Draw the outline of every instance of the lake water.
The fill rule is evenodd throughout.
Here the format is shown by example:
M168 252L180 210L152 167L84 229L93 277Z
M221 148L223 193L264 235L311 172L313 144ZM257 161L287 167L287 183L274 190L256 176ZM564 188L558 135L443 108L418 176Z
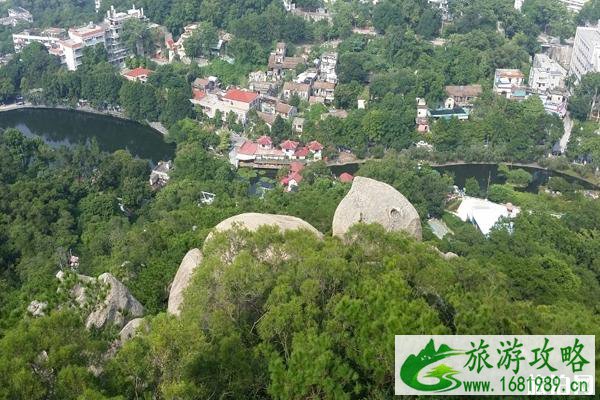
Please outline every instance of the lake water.
M50 109L19 109L0 113L0 128L16 128L28 137L40 136L45 142L54 147L88 143L90 139L95 138L101 150L111 152L121 149L125 149L135 156L156 163L161 160L166 160L174 158L175 146L164 142L162 134L147 126L135 122L107 116L70 110Z

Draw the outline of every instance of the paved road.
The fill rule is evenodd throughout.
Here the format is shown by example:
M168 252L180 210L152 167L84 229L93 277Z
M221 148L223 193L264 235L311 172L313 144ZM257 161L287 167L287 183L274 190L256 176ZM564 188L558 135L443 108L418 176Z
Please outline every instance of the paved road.
M237 149L243 144L246 139L238 134L234 132L231 132L230 141L231 139L231 145L232 147L229 153L229 160L231 164L237 167L238 163L237 158Z
M573 125L573 122L570 117L570 114L567 112L563 120L564 128L564 133L559 142L560 144L561 153L564 153L566 151L568 142L570 138Z

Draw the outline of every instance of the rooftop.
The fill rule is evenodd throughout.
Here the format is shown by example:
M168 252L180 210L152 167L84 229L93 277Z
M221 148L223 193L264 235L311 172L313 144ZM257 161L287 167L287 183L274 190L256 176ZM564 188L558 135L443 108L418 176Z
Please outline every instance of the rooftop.
M479 96L482 92L482 86L478 84L472 85L464 85L456 86L450 85L445 87L445 90L448 95L454 97L474 97Z
M236 89L229 89L224 96L225 99L242 102L247 103L251 103L259 97L258 93Z
M144 76L148 76L153 73L153 71L149 69L148 69L140 67L133 69L126 73L124 74L127 76L132 78L136 78Z

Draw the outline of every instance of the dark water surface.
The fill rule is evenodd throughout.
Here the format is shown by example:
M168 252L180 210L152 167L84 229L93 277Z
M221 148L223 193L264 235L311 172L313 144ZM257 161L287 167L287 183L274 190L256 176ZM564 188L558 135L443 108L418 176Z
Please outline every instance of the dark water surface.
M102 151L113 152L120 149L125 149L135 156L156 163L161 160L173 159L175 149L173 145L165 143L161 134L150 127L135 122L113 117L71 110L49 109L19 109L4 112L0 112L0 128L16 128L28 137L40 136L45 142L54 147L69 146L76 144L86 144L94 137Z

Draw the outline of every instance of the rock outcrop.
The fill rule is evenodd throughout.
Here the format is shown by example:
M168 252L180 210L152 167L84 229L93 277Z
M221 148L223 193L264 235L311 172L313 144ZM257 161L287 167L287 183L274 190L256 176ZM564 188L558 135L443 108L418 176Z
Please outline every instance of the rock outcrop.
M180 315L180 307L183 301L183 293L189 284L194 271L202 261L203 257L201 251L198 249L192 249L186 253L181 263L171 286L169 295L167 313L174 315Z
M338 206L334 215L332 230L334 236L343 237L353 224L360 223L377 223L381 225L388 231L405 231L421 241L422 235L420 218L415 208L404 196L390 185L366 177L355 177L351 189Z
M108 292L103 302L97 306L93 312L89 315L86 321L86 328L102 328L110 324L121 327L134 317L141 317L144 313L144 308L131 294L125 285L124 285L110 273L104 273L97 278L97 281L107 288Z
M47 302L41 302L36 300L32 300L27 308L27 311L34 317L40 317L45 315L45 309L47 308L48 304Z
M133 338L140 331L141 327L145 326L146 322L144 318L134 318L125 325L119 334L120 340L120 345Z
M86 320L86 328L102 328L108 325L115 325L120 328L133 318L140 317L144 314L144 307L131 294L125 285L109 273L105 273L96 278L78 274L68 274L60 270L56 276L64 286L57 290L67 290L73 305L90 312Z
M311 232L321 239L323 235L319 231L310 224L299 218L286 215L255 213L244 213L226 219L215 226L214 230L218 232L226 231L238 226L242 227L251 231L255 231L262 226L277 226L282 232L290 230L296 230L303 229ZM210 233L206 240L210 240L211 235Z

